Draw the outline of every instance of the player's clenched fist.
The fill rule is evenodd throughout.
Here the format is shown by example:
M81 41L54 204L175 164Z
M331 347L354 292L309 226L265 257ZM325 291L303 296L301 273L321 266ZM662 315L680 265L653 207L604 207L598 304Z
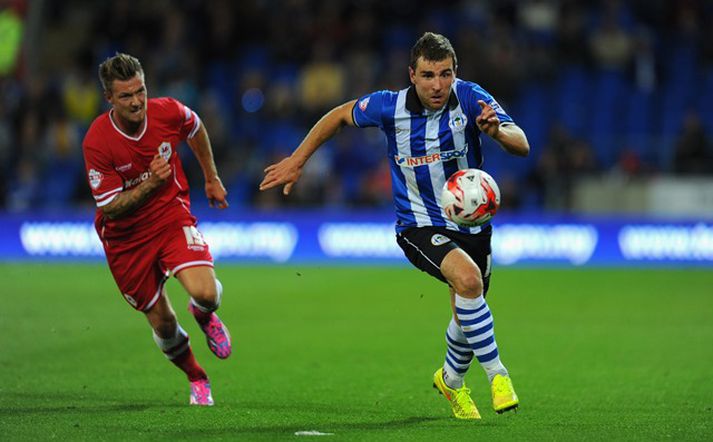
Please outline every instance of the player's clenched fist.
M151 175L150 179L154 180L159 184L163 184L170 176L172 171L170 165L164 158L157 154L156 154L149 165L150 169Z

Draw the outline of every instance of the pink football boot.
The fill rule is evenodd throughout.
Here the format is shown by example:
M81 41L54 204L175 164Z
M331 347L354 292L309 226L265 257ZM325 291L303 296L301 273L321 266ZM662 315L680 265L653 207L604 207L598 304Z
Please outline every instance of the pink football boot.
M212 397L210 384L207 379L201 379L196 381L191 382L190 386L191 390L190 397L190 404L192 405L207 406L211 406L215 404Z
M201 311L190 302L188 308L196 319L200 327L205 334L207 339L207 343L211 352L221 359L225 359L230 356L232 350L230 334L227 328L219 318L215 312L211 312L207 321L198 318L208 315Z

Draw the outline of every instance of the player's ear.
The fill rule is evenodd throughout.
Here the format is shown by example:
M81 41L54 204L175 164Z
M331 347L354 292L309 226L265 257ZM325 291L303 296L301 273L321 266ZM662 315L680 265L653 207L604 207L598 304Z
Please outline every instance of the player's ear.
M410 66L408 67L409 73L409 77L412 84L415 84L415 73L414 69Z

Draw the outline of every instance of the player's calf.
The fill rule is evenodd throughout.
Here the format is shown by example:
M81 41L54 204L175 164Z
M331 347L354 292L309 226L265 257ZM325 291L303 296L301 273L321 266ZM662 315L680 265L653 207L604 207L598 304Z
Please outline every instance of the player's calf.
M177 324L172 333L166 334L161 338L154 329L153 337L157 345L169 360L186 374L191 384L191 404L212 405L212 398L210 395L210 386L208 382L207 374L197 362L192 352L188 334ZM198 388L199 384L207 384L207 396L205 386Z

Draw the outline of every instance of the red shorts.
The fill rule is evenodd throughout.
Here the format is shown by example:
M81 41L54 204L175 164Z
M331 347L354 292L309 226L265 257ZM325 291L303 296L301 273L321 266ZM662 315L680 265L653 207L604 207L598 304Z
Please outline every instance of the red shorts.
M176 274L186 268L198 266L213 266L213 260L208 246L194 224L183 225L178 223L167 226L156 233L137 240L111 240L103 242L108 264L116 282L126 301L139 311L147 311L155 304L161 295L164 284L168 277Z

